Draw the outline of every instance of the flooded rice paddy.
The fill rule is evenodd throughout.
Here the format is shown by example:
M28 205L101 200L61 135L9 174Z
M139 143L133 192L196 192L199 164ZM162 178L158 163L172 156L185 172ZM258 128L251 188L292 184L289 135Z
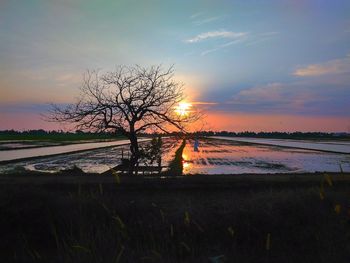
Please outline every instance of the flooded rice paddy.
M323 152L319 151L290 148L268 145L249 144L249 143L215 139L200 140L199 152L194 152L194 140L189 140L183 152L184 164L184 174L230 174L253 173L286 173L295 172L299 173L306 172L321 172L325 171L332 172L339 172L341 168L344 171L350 172L350 154L342 154Z
M119 140L115 141L101 142L79 143L74 143L67 145L61 145L46 147L37 147L25 149L23 148L18 149L4 150L0 151L0 162L8 161L12 161L17 159L21 159L30 158L41 156L45 156L57 154L63 154L75 152L80 151L93 150L99 148L114 146L119 146L124 145L130 142L127 140ZM141 142L151 140L143 138L138 140Z
M262 144L277 146L290 147L313 150L319 150L328 152L345 153L350 154L350 141L343 141L339 140L335 141L328 141L324 140L320 141L314 140L303 140L281 139L255 138L239 137L231 137L215 136L211 138L220 139L231 140L240 142L244 142Z
M130 157L129 144L123 145L105 148L100 148L79 152L37 158L32 160L24 161L20 161L3 165L0 165L0 172L10 172L14 169L22 167L28 170L34 171L51 172L56 172L62 170L70 169L77 166L85 172L98 173L104 172L120 164L122 158L126 158ZM162 166L167 166L169 162L173 159L175 151L180 146L180 141L172 139L168 139L164 141L162 151ZM34 150L46 150L47 153L47 149L42 148ZM88 147L90 145L86 144L84 146ZM76 149L76 145L72 145ZM13 155L16 152L12 151Z
M32 141L3 141L1 142L0 143L0 151L9 150L15 150L22 149L33 148L49 146L56 146L62 144L57 142L38 141L40 142Z
M48 141L30 140L1 140L0 143L0 151L17 150L24 149L45 147L56 146L61 146L77 144L76 145L87 143L88 144L93 143L108 142L112 142L116 140L110 139L88 139L90 140L86 140L62 141L54 141L46 140Z
M194 151L194 141L189 139L183 152L183 160L184 174L231 174L254 173L266 174L267 173L292 173L315 172L338 172L342 169L345 172L350 172L350 154L332 153L313 150L290 148L272 145L260 144L251 144L246 142L217 139L201 139L199 142L199 152ZM67 153L59 155L36 158L28 161L19 161L3 165L0 165L0 172L8 172L18 167L23 167L29 170L52 172L71 168L76 166L87 172L101 173L121 163L122 157L127 158L129 154L129 145L123 145L106 148L93 149L81 152L73 153ZM163 140L162 155L162 166L167 166L174 157L175 152L182 142L174 138L168 138ZM15 153L16 149L11 152Z

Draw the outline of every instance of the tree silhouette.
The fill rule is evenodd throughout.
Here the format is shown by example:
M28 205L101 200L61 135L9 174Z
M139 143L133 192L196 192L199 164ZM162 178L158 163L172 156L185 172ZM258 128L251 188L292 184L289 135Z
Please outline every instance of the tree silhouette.
M199 118L199 115L193 112L188 114L177 114L175 110L176 106L184 99L183 88L182 84L174 80L174 72L173 67L164 70L161 66L154 66L147 68L136 66L130 67L120 66L114 71L101 74L97 71L89 71L84 75L80 98L76 103L61 107L53 104L49 116L50 121L75 123L75 129L93 131L103 131L107 130L121 133L130 140L130 149L131 153L130 164L130 172L132 172L140 157L140 150L137 135L148 130L156 130L168 133L172 129L183 131L188 123L192 123Z

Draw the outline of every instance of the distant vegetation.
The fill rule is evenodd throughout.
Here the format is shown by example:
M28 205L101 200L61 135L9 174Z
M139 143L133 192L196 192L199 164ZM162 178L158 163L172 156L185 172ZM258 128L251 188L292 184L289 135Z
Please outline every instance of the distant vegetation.
M122 135L113 133L93 133L78 131L73 132L55 131L47 131L41 129L37 130L20 131L10 130L0 131L0 140L29 140L52 141L77 141L81 140L102 139L114 139L122 137Z
M350 140L350 133L335 133L313 132L257 132L259 133L246 131L245 132L241 132L219 131L215 132L213 131L203 131L195 133L195 135L202 136L230 136L245 137L268 138L294 139L345 139Z
M91 132L85 132L78 130L74 132L56 131L46 131L42 129L37 130L20 131L10 130L6 130L0 131L0 140L37 140L68 141L80 140L99 139L113 139L122 137L122 134L118 133L104 132L95 133ZM350 140L350 133L334 133L312 132L257 132L259 133L246 131L244 132L220 131L199 131L201 132L190 133L187 135L200 136L230 136L245 137L268 138L295 139L335 139ZM153 136L159 133L143 133L138 136ZM184 135L180 132L173 132L169 135Z

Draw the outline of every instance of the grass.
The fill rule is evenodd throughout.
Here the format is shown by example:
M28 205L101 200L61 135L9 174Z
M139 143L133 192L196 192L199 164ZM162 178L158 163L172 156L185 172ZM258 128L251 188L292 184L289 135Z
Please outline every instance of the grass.
M203 176L162 178L158 177L121 177L119 183L111 176L84 175L72 176L73 174L44 176L36 173L26 175L0 176L0 254L2 262L268 262L347 262L350 251L349 199L350 187L350 174L333 174L328 177L322 174L288 175ZM322 191L324 198L319 198Z

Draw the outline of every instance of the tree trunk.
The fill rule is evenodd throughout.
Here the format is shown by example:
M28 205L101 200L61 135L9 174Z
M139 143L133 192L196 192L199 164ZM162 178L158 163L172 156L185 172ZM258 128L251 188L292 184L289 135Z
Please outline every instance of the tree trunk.
M130 147L131 155L130 160L129 173L130 175L134 173L137 174L137 170L138 162L140 157L140 153L138 144L138 140L136 134L130 134L129 138L130 142Z

